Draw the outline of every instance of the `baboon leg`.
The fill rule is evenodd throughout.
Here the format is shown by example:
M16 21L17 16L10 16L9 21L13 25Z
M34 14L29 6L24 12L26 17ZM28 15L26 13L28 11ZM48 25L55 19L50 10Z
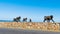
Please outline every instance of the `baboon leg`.
M23 21L24 23L24 18Z
M17 22L18 24L18 21L14 21Z
M45 20L45 18L43 22L47 21Z
M18 24L18 21L17 22Z
M20 20L17 21L20 22Z
M27 20L26 21L27 23Z
M24 23L24 20L23 21Z
M25 22L25 20L22 21Z
M54 22L53 18L52 21Z

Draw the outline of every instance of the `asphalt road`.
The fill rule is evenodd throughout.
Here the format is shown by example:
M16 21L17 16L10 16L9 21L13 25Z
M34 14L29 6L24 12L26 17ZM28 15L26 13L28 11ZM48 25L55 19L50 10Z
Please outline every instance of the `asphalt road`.
M27 30L17 29L5 28L0 28L0 34L60 34L60 32L53 32L41 31L31 30Z

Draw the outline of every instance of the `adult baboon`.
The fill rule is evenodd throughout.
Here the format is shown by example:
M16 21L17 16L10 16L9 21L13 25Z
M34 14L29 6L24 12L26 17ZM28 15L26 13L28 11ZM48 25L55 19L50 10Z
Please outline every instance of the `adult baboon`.
M27 18L23 18L23 22L27 22Z
M18 22L20 21L21 17L20 16L15 18L14 17L13 21Z
M44 21L42 22L48 21L46 22L50 22L51 19L54 23L53 16L54 15L49 15L51 16L44 16Z

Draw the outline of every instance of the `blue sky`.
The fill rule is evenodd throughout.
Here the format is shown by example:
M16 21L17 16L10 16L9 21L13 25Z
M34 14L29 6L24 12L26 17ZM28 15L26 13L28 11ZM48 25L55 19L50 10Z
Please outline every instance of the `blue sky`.
M38 21L42 22L44 17L45 16L49 15L53 15L54 16L54 20L57 22L59 22L60 20L60 0L0 0L0 20L12 20L14 17L21 16L23 20L24 17L27 17L29 19L30 18L34 21Z

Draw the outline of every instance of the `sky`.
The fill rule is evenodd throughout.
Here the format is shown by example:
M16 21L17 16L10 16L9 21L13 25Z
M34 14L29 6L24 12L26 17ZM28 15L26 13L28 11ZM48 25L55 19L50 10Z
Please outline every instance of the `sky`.
M44 16L54 15L53 16L55 17L53 19L55 20L53 21L60 22L60 0L0 0L0 20L13 20L13 18L20 16L21 16L21 20L26 17L27 17L29 21L30 17L33 21L42 22L43 22L44 18Z

